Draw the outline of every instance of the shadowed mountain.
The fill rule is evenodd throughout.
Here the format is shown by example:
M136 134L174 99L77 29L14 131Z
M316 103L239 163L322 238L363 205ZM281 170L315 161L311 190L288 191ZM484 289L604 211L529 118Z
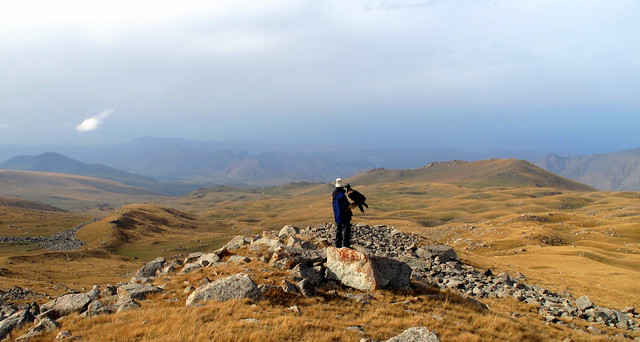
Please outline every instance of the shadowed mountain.
M534 165L526 161L514 159L492 159L472 162L460 161L438 162L431 163L421 168L415 169L398 170L376 169L350 178L349 182L360 185L400 182L447 183L470 187L545 187L572 190L591 191L596 190L591 187L559 176Z
M543 159L537 162L536 165L565 177L587 184L601 190L608 191L640 191L640 149L635 149L627 151L603 154L598 154L576 157L563 157L556 155L548 155Z

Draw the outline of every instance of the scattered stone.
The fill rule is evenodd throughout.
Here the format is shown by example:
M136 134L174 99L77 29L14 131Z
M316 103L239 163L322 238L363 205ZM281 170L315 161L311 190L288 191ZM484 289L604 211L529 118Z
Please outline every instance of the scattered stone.
M86 293L89 298L93 301L97 299L100 295L101 291L99 289L97 285L94 285L91 290Z
M133 298L129 297L121 297L115 305L116 309L116 313L119 313L140 308L140 304L136 302Z
M104 314L110 314L111 312L110 310L99 301L94 301L89 304L85 313L88 317L96 316Z
M300 234L300 229L291 225L285 225L280 231L278 234L279 239L280 238L293 237L299 234Z
M57 317L62 317L68 315L73 312L77 312L79 313L84 312L91 301L91 298L87 294L81 293L72 293L64 295L42 305L40 310L46 311L50 310L56 313Z
M434 259L438 257L441 263L452 261L457 261L459 260L456 252L451 247L443 245L432 245L430 246L425 246L417 249L415 253L416 255L425 259Z
M287 270L292 268L296 263L296 258L294 254L290 252L290 250L285 248L279 247L274 252L270 260L269 261L269 265L283 270Z
M4 320L0 321L0 340L1 340L8 336L14 329L19 328L34 321L34 315L30 306L29 308L20 310L16 312Z
M284 293L293 294L297 295L300 294L300 291L296 285L286 280L283 280L280 285L284 292Z
M220 256L216 253L207 253L202 255L197 259L196 263L198 263L205 267L207 267L219 262L221 260Z
M386 340L386 342L440 342L440 340L435 332L425 327L414 327L404 331L404 332L399 335Z
M593 307L594 306L590 299L586 296L582 296L575 300L576 307L581 310L583 310L583 311Z
M247 257L238 255L234 255L229 258L229 262L240 264L238 263L247 263L251 261L251 259Z
M249 243L245 238L244 236L237 236L230 240L224 247L225 249L231 251L240 249L243 246Z
M199 263L189 263L185 264L180 273L181 274L185 274L190 273L197 270L202 268L203 266Z
M54 320L48 317L45 317L38 322L34 327L30 329L28 333L17 338L15 342L25 342L46 332L55 330L59 328L61 325Z
M56 340L64 340L71 339L73 336L70 331L66 330L63 330L58 333L56 337Z
M161 288L151 285L147 285L136 283L129 283L119 286L117 292L119 298L126 298L141 299L139 300L145 299L148 295L156 293L163 292Z
M157 272L162 269L165 263L165 259L163 257L159 257L149 262L139 269L135 274L132 279L132 281L141 280L143 281L148 278L155 277Z
M196 261L205 253L201 252L195 252L190 254L183 260L183 264L196 263Z
M297 305L295 305L287 309L293 312L295 314L299 316L303 315L302 314L301 310L300 309Z
M222 301L233 299L249 298L253 300L257 300L261 298L261 293L257 286L250 276L244 273L240 273L229 277L219 279L211 283L197 289L187 298L186 303L187 306L191 306L211 300Z

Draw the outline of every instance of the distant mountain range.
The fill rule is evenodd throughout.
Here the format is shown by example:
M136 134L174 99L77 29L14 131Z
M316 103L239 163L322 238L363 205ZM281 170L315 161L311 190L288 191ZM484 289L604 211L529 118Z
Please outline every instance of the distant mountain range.
M622 152L576 157L568 157L523 151L485 151L479 152L456 150L419 150L365 149L347 146L264 145L256 144L236 144L194 141L182 139L141 138L125 144L97 147L61 147L56 149L57 153L46 153L15 156L0 165L0 169L55 172L105 178L167 195L180 195L202 187L225 185L252 187L278 185L301 181L316 182L329 182L338 177L347 178L359 173L380 168L405 170L419 168L432 162L451 160L474 161L492 159L520 159L530 161L548 171L602 190L640 191L640 149ZM37 151L36 147L24 148L0 146L0 157L15 151Z
M40 155L30 156L24 155L16 156L0 164L0 169L22 171L49 172L98 178L112 180L127 185L135 187L142 188L155 192L168 195L178 195L195 189L203 185L201 184L196 186L187 184L171 183L160 182L151 177L135 174L108 166L101 164L89 164L78 161L57 153L47 152Z
M557 174L594 187L600 190L609 191L640 191L640 149L636 149L627 151L603 154L595 154L586 156L572 157L564 157L556 155L548 155L536 163L538 166Z

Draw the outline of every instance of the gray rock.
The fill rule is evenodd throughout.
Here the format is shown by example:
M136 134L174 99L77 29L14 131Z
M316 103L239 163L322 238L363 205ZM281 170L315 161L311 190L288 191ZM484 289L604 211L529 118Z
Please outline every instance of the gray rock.
M277 239L267 238L264 237L259 239L252 242L253 245L262 246L266 246L273 250L280 247L284 247L284 246L280 240L276 238Z
M297 263L296 256L289 248L280 247L275 250L271 257L269 261L269 265L279 269L286 270L290 269Z
M439 338L435 332L425 327L415 327L406 330L399 335L389 339L385 342L440 342Z
M33 322L34 318L31 308L27 308L16 312L4 320L0 321L0 340L1 340L8 336L14 329L19 328L26 324Z
M308 250L313 250L317 248L318 247L314 244L306 240L295 237L292 236L287 239L287 242L286 246L289 247L298 248Z
M99 301L94 301L89 304L85 313L88 316L96 316L104 314L108 314L112 312L111 311Z
M298 281L307 280L310 284L314 284L316 285L322 283L323 279L320 273L315 269L308 266L304 264L298 264L289 272L294 278L294 279Z
M180 274L185 274L190 273L199 269L203 268L202 264L193 262L195 263L189 263L185 264L180 272Z
M280 238L292 237L297 235L300 234L300 229L296 227L289 225L285 225L280 231L277 236Z
M135 274L132 279L133 282L137 279L144 279L156 276L156 272L162 269L165 263L165 259L163 257L159 257L149 262L139 269Z
M444 245L429 245L418 248L415 252L416 255L424 259L433 259L439 256L440 262L457 261L459 260L457 254L451 247Z
M187 298L186 303L187 306L191 306L211 300L222 301L233 299L249 298L253 300L257 300L261 298L261 293L257 286L250 276L244 273L240 273L229 277L219 279L214 282L198 288Z
M17 338L15 342L23 341L27 341L46 332L55 330L59 328L61 325L54 320L48 317L45 317L38 322L32 329L30 329L28 333Z
M328 276L341 282L345 285L363 291L374 291L378 289L397 287L407 287L410 285L411 269L408 265L397 260L373 255L367 255L352 249L344 248L327 247L326 251L327 255L327 271Z
M99 289L97 285L94 285L91 290L86 293L87 295L92 301L96 299L100 296L101 291Z
M167 264L160 270L158 272L159 275L167 275L167 274L176 272L183 264L181 261L176 260Z
M225 245L224 248L229 251L237 250L241 248L243 246L248 244L249 242L242 236L236 236Z
M220 256L216 253L206 253L201 256L197 259L196 263L198 263L205 267L206 267L219 262L221 260Z
M58 317L65 316L73 312L77 312L79 313L84 312L91 301L91 298L87 294L81 293L72 293L70 294L63 295L53 300L46 303L41 306L41 310L44 311L51 310L56 313Z
M184 259L183 264L195 263L204 253L202 252L195 252L190 254Z
M229 262L234 263L247 263L251 261L251 259L247 257L238 255L234 255L229 258Z
M300 294L300 291L296 285L286 280L283 280L280 285L284 292L284 293L293 294Z
M70 331L66 330L63 330L57 334L55 339L58 340L67 340L72 338L73 336Z
M158 287L151 285L147 285L136 283L130 283L119 286L117 292L119 298L123 298L144 299L151 294L163 292L164 290Z
M129 297L121 297L115 305L116 309L116 313L120 313L125 311L134 310L140 308L140 304L136 302L133 298Z
M577 308L583 311L593 307L594 305L591 301L587 296L584 296L580 297L575 300L575 304Z

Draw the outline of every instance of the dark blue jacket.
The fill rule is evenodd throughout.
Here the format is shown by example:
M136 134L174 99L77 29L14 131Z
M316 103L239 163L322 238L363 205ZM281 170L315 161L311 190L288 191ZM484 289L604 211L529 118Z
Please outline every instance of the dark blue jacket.
M336 188L332 194L333 202L332 200L335 220L336 223L346 223L350 222L352 216L352 212L350 208L350 204L348 199L343 188Z

